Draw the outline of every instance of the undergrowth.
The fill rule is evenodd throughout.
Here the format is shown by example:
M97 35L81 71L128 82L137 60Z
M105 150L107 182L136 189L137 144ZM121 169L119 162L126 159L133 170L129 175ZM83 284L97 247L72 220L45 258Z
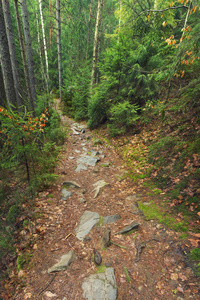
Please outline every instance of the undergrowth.
M14 252L15 248L14 244L15 240L14 233L22 227L21 217L30 214L30 210L34 207L34 198L37 193L51 185L57 179L57 175L53 173L57 162L61 147L65 139L66 133L60 125L60 118L58 113L52 108L52 100L44 96L39 97L36 112L36 117L32 117L31 113L26 111L18 113L0 107L0 115L1 119L0 128L0 158L1 162L0 173L1 178L0 183L0 217L1 221L0 226L0 261L7 256L9 252Z

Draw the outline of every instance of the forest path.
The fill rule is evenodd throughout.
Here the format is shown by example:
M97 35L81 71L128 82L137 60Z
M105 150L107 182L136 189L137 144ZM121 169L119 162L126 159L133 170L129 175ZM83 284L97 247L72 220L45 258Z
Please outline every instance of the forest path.
M34 242L31 260L28 266L21 273L22 277L25 282L25 287L18 290L14 299L40 299L79 300L83 299L82 283L86 277L96 272L98 268L91 259L94 247L101 255L103 265L114 268L117 286L118 299L128 300L133 299L155 300L162 299L198 299L198 278L195 278L192 271L186 264L184 250L187 246L180 238L180 234L173 231L153 220L147 222L137 206L138 200L148 206L152 198L145 191L140 189L134 182L124 176L126 168L112 146L105 143L100 143L94 132L75 124L72 120L62 116L62 123L72 127L62 151L60 162L55 173L61 176L55 184L45 192L41 192L36 200L36 207L35 212L38 216L34 224L35 228L33 234ZM76 237L76 230L80 218L85 211L97 212L102 217L119 214L121 218L117 222L94 227L87 236L87 240L81 241ZM47 270L60 260L61 256L69 252L71 250L75 251L77 258L67 270L48 274ZM86 154L90 156L93 151L98 151L97 155L100 159L95 166L85 165L87 169L77 170L77 160ZM106 229L111 229L111 241L115 243L103 251L100 246L100 241ZM63 182L72 181L78 184L80 188L68 188L72 195L66 200L62 200ZM116 233L133 222L139 223L139 228L130 234L124 235ZM108 185L101 190L98 196L94 198L94 184L103 179Z

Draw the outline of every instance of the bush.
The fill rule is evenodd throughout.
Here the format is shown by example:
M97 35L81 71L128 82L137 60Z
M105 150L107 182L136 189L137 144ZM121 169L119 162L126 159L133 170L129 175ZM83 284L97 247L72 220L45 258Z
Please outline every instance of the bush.
M93 90L93 94L89 102L88 109L88 118L89 116L88 126L92 129L96 128L106 121L107 119L107 113L109 105L110 105L106 98L107 91L106 87L100 86L94 89Z
M116 135L123 133L125 133L127 129L135 123L139 118L138 113L137 115L138 107L137 105L132 105L128 102L130 101L124 101L126 102L115 104L110 110L110 121L112 122L109 126L111 134L115 136Z

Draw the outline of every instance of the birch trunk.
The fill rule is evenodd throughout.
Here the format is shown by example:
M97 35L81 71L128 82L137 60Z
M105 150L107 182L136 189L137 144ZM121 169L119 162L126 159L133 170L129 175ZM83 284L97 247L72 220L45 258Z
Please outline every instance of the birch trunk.
M93 86L96 80L97 76L96 74L97 70L98 51L98 41L99 31L100 27L101 15L103 4L103 0L98 0L97 16L96 20L95 33L94 38L93 55L92 71L91 78L91 94L92 92Z
M39 0L40 15L42 28L43 43L44 47L45 58L46 68L46 74L45 78L46 76L47 91L49 94L49 71L48 56L46 44L46 40L44 27L43 14L42 9L42 5L41 0Z
M13 32L12 23L10 14L10 10L9 1L7 0L2 0L4 14L4 18L6 27L6 31L7 35L9 49L11 62L12 69L14 82L16 95L17 105L19 109L20 105L21 107L23 102L22 100L22 97L20 85L19 77L17 60L15 44Z
M60 99L62 99L62 86L63 82L62 75L62 62L61 45L61 30L60 13L60 0L56 0L56 13L57 31L57 41L58 59L58 63L59 81Z
M16 95L14 86L14 82L10 57L9 50L8 42L7 38L5 25L3 11L2 3L0 0L0 63L1 63L4 86L6 96L6 100L9 108L14 109L16 105Z
M30 82L31 98L31 108L34 112L34 109L36 105L36 92L35 85L34 70L32 52L31 39L30 34L28 17L28 13L27 9L26 0L21 0L22 21L23 23L24 33L26 49L26 53L28 65L29 77Z
M40 42L40 37L39 24L39 20L38 13L36 13L37 29L37 35L38 39L39 51L40 60L42 72L41 71L42 75L42 82L44 90L45 90L45 86L44 82L46 82L46 87L48 86L47 79L47 77L45 75L44 66L42 58L42 54Z

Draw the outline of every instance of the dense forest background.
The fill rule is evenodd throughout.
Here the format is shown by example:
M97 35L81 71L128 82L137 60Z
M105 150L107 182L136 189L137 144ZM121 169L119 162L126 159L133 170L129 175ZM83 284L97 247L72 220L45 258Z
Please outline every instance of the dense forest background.
M140 180L154 189L156 193L167 193L171 198L171 204L179 213L194 217L198 222L199 214L200 174L199 170L200 158L200 79L199 75L200 65L200 6L198 0L163 1L159 0L84 0L69 1L55 0L0 0L0 160L0 203L1 207L0 244L3 250L0 255L3 256L11 245L13 225L18 226L20 222L18 215L26 206L27 201L34 198L35 193L44 188L57 177L53 172L66 132L61 126L59 113L54 109L54 98L60 98L63 112L78 121L86 121L90 129L101 128L106 131L130 167L133 180Z

